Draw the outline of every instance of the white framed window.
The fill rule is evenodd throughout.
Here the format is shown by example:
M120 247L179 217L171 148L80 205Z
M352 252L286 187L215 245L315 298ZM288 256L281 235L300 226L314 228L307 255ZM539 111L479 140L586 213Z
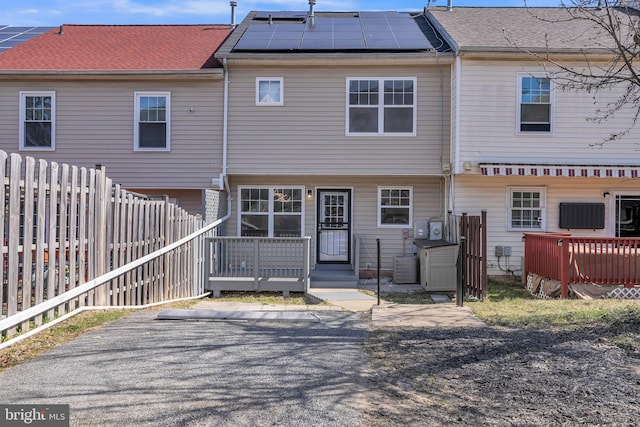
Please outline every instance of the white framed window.
M256 77L256 105L261 106L280 106L284 105L283 84L284 79L281 77Z
M555 104L554 96L555 92L554 87L553 80L548 74L542 73L518 73L517 127L517 133L546 133L550 134L554 132L554 124Z
M304 211L304 188L287 186L244 186L239 188L239 236L271 237L303 237Z
M412 223L413 201L413 191L412 187L378 187L378 227L410 227Z
M134 149L137 151L170 151L170 111L171 109L169 92L135 92L134 142Z
M346 135L400 135L415 136L416 132L417 102L417 96L416 91L417 81L415 77L409 78L404 77L400 78L347 78Z
M20 150L45 150L50 151L55 150L55 91L21 91L19 95L20 120L19 129L19 146Z
M508 187L508 230L515 231L544 231L546 228L546 187Z

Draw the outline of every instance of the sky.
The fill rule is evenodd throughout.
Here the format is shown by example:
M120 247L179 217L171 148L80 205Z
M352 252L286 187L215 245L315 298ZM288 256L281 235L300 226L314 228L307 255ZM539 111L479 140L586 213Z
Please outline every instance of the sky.
M58 26L62 24L229 24L231 14L229 0L0 0L0 24L15 26ZM316 10L349 11L377 10L418 11L423 9L429 0L317 0ZM261 1L237 0L236 19L238 23L252 10L272 11L277 10L309 10L308 0L281 0ZM523 6L525 0L453 0L453 6ZM527 5L532 7L543 6L559 6L562 0L526 0ZM447 6L447 0L431 0L435 6Z

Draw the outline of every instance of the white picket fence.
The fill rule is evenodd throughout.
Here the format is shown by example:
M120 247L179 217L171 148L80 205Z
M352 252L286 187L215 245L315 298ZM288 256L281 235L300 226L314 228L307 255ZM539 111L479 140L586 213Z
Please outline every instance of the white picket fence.
M190 297L204 292L204 237L217 235L217 227L222 221L204 226L201 219L188 213L165 198L151 198L129 192L112 183L102 167L88 169L40 160L0 151L0 177L4 178L0 191L0 240L3 250L3 268L0 274L0 339L6 340L82 307L93 306L139 306L173 299Z

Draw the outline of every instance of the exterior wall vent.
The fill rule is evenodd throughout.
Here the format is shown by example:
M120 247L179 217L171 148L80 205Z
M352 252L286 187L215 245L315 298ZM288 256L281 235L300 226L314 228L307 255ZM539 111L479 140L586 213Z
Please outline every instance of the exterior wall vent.
M559 229L604 229L605 217L605 203L560 203L559 208Z

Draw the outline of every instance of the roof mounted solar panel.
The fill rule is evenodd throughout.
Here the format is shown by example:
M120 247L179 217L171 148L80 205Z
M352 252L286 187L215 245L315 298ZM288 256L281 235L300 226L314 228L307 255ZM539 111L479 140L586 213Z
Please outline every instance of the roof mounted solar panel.
M317 12L314 17L308 17L305 12L286 12L258 12L243 35L233 49L235 51L304 51L386 50L397 51L433 50L433 47L411 14L394 12L329 13ZM272 19L271 23L264 22L270 15ZM289 19L285 22L277 21L281 19Z
M303 20L307 17L307 12L301 11L275 11L271 12L267 11L257 12L252 19L257 20L268 20L270 16L271 19L284 20Z
M10 48L18 45L48 31L56 27L15 27L3 25L0 25L0 52L4 51Z

